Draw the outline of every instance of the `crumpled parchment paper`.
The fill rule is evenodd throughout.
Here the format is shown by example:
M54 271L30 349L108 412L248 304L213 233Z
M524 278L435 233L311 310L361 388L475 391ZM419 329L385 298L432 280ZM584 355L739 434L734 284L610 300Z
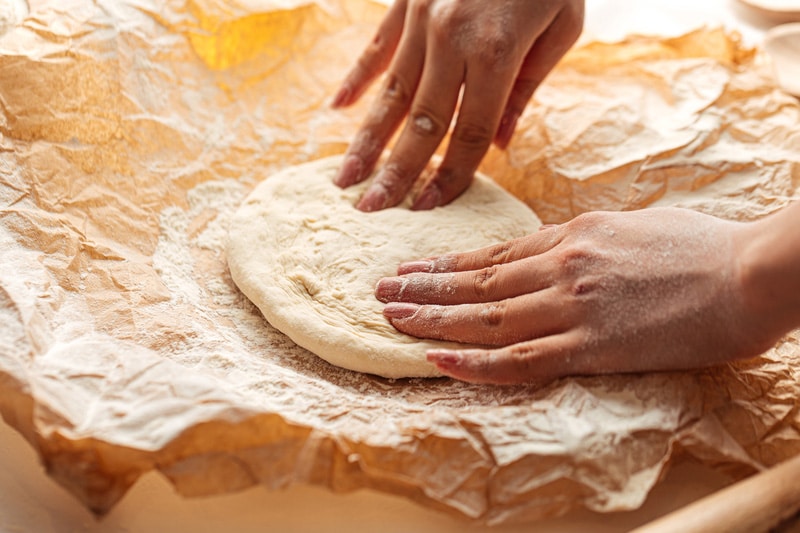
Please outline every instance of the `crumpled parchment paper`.
M743 363L694 372L561 379L546 386L484 387L444 379L391 381L334 368L295 345L265 322L229 279L223 249L227 220L253 186L284 166L344 151L366 106L333 113L326 104L361 47L368 42L385 7L365 0L281 1L31 0L27 14L0 35L0 410L37 450L50 474L98 514L110 509L143 472L156 468L187 496L224 493L259 483L274 488L309 482L341 492L369 486L489 523L529 520L581 507L607 512L637 507L673 460L687 454L737 475L745 475L799 452L800 330L761 357ZM482 169L535 208L545 222L561 222L586 210L681 205L735 219L756 219L796 198L800 189L800 105L776 89L757 55L720 30L704 30L673 39L634 38L619 44L588 44L573 51L536 95L508 152L491 151Z

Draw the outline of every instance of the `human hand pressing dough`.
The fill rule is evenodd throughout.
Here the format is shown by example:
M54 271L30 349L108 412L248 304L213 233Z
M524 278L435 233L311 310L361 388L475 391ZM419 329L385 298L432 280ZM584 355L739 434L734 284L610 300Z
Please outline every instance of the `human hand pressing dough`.
M633 212L584 214L560 226L543 227L538 233L484 249L405 263L398 268L398 277L380 279L374 294L386 304L384 314L397 329L413 336L487 345L485 349L428 351L427 357L445 374L470 382L515 383L571 375L682 369L705 366L756 355L773 345L796 317L765 306L748 280L744 249L752 242L753 224L733 222L678 208L656 208Z
M409 118L388 160L357 204L361 211L375 211L399 204L409 191L449 129L458 106L458 115L444 159L430 180L422 185L412 205L412 209L428 209L449 203L468 187L475 171L493 140L502 148L509 142L517 120L534 91L552 68L578 38L583 24L584 2L572 0L509 0L489 2L482 0L397 0L389 9L374 38L345 79L333 102L333 108L353 104L377 76L388 69L386 81L350 147L335 181L340 187L348 187L370 176L383 150L407 114Z

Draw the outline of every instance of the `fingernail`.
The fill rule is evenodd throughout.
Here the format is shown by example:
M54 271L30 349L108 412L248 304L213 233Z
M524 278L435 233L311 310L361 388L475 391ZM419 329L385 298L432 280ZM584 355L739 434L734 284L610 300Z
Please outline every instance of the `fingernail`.
M436 184L430 184L419 194L412 206L412 210L430 210L440 205L441 199L441 192Z
M363 164L361 158L355 155L348 155L345 159L340 169L338 174L334 180L334 183L341 188L345 188L361 181L361 175Z
M350 96L351 92L348 87L341 87L335 96L331 103L331 107L335 109L344 106Z
M383 313L386 318L393 319L400 319L412 317L418 310L420 306L416 304L392 302L385 306Z
M399 297L403 290L404 284L403 278L393 277L380 279L376 287L375 294L377 299L383 302L387 302L391 300L395 300Z
M514 113L503 115L498 130L495 137L495 144L504 150L508 145L516 127L519 115Z
M371 212L383 209L386 206L388 198L386 189L378 183L373 183L363 196L356 206L359 210L366 212Z
M409 273L417 273L415 272L429 273L434 271L434 264L432 261L424 260L417 260L403 263L398 266L398 274L401 275Z
M427 351L426 357L428 361L437 365L437 366L452 367L460 365L463 359L462 353L450 350L441 350L439 351Z

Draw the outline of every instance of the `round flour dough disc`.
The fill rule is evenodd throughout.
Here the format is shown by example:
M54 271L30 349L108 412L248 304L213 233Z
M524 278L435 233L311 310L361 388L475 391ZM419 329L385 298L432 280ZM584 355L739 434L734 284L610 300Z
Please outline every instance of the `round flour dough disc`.
M258 307L270 323L300 345L336 366L391 378L438 376L436 368L425 360L427 349L464 345L419 339L397 332L382 314L384 305L374 297L374 287L380 278L395 275L399 263L454 251L471 250L534 232L541 223L530 209L487 178L479 176L464 194L447 206L428 211L410 211L406 205L366 214L353 207L368 183L341 190L332 181L342 161L341 155L289 168L265 180L248 196L231 221L227 251L230 272L239 289Z

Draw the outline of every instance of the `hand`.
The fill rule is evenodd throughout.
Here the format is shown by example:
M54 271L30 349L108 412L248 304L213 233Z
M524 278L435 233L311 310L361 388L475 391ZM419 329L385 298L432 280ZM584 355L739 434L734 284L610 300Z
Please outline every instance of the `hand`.
M459 110L449 146L441 165L431 179L423 185L412 205L412 209L428 209L449 203L468 187L480 162L493 140L502 148L507 145L520 115L535 89L579 36L583 21L583 2L575 0L397 0L390 8L375 37L346 78L333 101L333 107L347 106L355 102L373 80L389 66L386 82L349 149L335 182L344 188L364 180L370 175L388 141L408 113L409 119L388 160L356 206L363 211L373 211L396 205L402 201L448 131L457 106ZM459 96L463 84L464 91L459 107Z
M486 348L430 351L427 357L446 375L472 382L511 383L550 379L566 375L681 369L705 366L757 355L773 345L797 320L800 259L794 235L798 218L783 217L783 230L750 257L764 257L764 249L786 248L777 268L742 268L746 236L755 234L751 224L731 222L683 209L655 208L625 213L588 213L562 225L547 227L527 237L472 252L443 256L401 264L396 277L381 279L376 288L376 298L387 303L384 314L398 330L417 337L478 344ZM783 292L791 296L792 316L778 304L780 297L763 297ZM758 272L765 290L758 293L747 280L746 272ZM778 275L779 271L786 284L776 290Z

